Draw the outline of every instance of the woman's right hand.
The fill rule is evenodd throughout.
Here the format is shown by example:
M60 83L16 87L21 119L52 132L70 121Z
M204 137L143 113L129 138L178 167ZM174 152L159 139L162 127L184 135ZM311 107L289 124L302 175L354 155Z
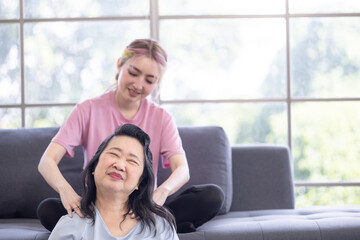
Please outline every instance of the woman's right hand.
M75 211L77 215L81 217L82 218L84 217L81 211L80 205L81 197L75 192L73 188L70 185L63 188L59 189L59 193L61 200L62 203L64 207L67 211L68 215L72 218L72 211Z
M39 163L38 169L40 173L46 181L53 189L59 193L62 203L64 207L67 211L69 216L72 217L72 213L73 209L80 217L83 217L80 207L81 198L74 190L71 186L62 175L58 166L59 163L65 154L66 150L63 146L55 142L51 142L45 151Z

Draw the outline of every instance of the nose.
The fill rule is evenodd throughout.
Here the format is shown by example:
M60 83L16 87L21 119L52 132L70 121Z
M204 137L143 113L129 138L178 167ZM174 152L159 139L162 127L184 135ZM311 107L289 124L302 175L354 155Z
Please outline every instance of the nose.
M121 159L119 160L118 160L113 163L113 167L118 171L125 171L125 161Z
M136 89L137 90L141 90L143 87L144 81L145 83L145 78L141 77L140 77L136 79L137 80L133 82L135 83L133 84Z

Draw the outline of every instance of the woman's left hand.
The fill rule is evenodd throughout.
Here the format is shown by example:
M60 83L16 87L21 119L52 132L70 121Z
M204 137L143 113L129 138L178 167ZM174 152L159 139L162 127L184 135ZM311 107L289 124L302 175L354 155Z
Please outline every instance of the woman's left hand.
M168 197L169 196L174 193L179 189L188 181L190 177L189 174L189 170L187 162L185 155L181 154L177 154L169 158L170 166L172 172L168 179L164 182L157 188L155 190L153 193L153 198L154 202L161 206L164 205L165 202Z
M168 190L163 187L159 186L153 193L153 199L155 203L161 206L164 204L168 196L169 192Z

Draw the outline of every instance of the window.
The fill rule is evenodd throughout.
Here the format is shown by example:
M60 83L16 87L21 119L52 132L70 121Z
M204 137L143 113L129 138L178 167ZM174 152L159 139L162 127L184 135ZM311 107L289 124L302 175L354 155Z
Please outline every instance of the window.
M125 45L136 38L150 37L149 1L141 0L109 0L105 1L89 0L80 1L30 0L10 1L0 0L0 30L2 38L0 52L0 128L41 127L61 124L69 113L75 103L103 92L113 83L116 71L116 62Z
M288 144L292 150L294 161L294 175L296 182L297 206L317 204L360 204L360 180L358 176L360 169L360 75L360 3L356 0L256 0L252 1L238 0L195 0L86 0L82 1L30 0L8 1L0 0L0 30L1 34L0 63L0 128L37 127L59 125L64 121L75 103L104 92L114 81L115 64L125 45L136 38L151 37L159 40L169 53L169 67L161 85L159 101L172 114L179 125L219 125L224 128L232 144L255 143Z

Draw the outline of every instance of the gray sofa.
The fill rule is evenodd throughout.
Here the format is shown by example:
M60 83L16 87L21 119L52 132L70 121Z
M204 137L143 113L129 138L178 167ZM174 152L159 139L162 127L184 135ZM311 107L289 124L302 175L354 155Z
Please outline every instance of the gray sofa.
M360 239L360 206L328 206L294 209L294 188L292 175L291 156L288 148L284 146L268 145L244 145L230 146L225 133L220 127L180 127L179 130L189 162L191 178L183 189L191 185L210 183L218 184L224 190L226 198L218 216L201 226L193 233L179 234L180 239L196 239L217 240L221 239L272 240L290 239L323 240L352 240ZM47 239L50 233L44 229L36 218L36 208L40 201L48 197L57 197L57 193L50 188L38 173L37 166L39 160L46 147L57 131L57 127L51 128L0 130L0 239ZM66 178L72 185L77 192L81 193L79 173L82 167L82 150L78 148L74 159L64 158L60 164L60 168ZM169 175L169 169L160 169L159 176L160 183Z

